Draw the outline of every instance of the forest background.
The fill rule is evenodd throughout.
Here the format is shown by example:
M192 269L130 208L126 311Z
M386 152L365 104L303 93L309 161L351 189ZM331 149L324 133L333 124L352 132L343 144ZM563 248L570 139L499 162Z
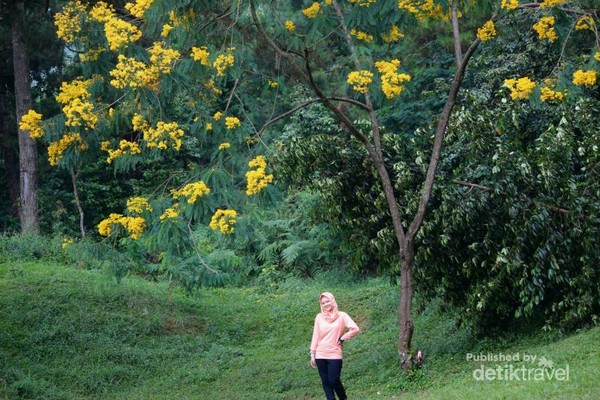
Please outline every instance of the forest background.
M538 329L568 331L597 324L600 310L599 243L600 182L598 175L600 122L598 5L593 1L345 1L303 2L143 1L129 2L32 1L3 3L0 31L4 42L0 94L0 131L2 136L0 209L3 255L53 257L54 248L27 248L34 241L18 235L43 235L60 240L64 259L82 268L109 270L118 280L132 274L182 287L191 294L207 286L256 284L275 287L290 277L311 277L323 271L340 271L357 277L386 276L400 288L398 350L401 365L411 367L412 293L461 308L461 321L482 334L523 323Z

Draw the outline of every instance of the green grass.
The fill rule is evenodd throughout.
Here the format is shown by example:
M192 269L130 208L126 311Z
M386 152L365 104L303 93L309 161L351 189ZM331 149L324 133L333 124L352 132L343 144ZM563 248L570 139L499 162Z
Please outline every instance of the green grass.
M323 398L317 372L308 366L308 349L314 315L318 312L317 295L324 290L333 291L341 307L353 317L362 329L362 333L346 345L343 377L350 397L357 399L515 399L595 399L600 397L596 374L600 369L600 328L559 339L549 335L518 336L508 335L501 339L477 340L465 329L457 329L452 313L441 313L436 302L419 308L415 321L415 345L428 351L426 366L407 377L398 371L395 347L397 331L396 317L397 289L379 280L345 282L324 276L312 281L289 280L277 289L265 290L256 287L209 289L192 298L161 283L149 283L140 279L124 279L119 285L102 273L39 261L24 263L15 262L0 264L0 399L318 399ZM466 360L467 353L526 354L553 360L555 368L569 367L569 381L476 381L472 373L481 363ZM534 368L538 364L520 361L511 364L516 367Z

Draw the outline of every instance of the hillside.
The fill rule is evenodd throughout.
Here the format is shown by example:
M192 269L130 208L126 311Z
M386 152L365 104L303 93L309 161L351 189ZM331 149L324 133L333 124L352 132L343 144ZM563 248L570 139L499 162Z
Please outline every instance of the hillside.
M600 328L557 340L547 334L477 340L464 329L456 329L453 315L440 313L436 304L417 307L415 346L426 349L428 357L425 367L408 377L398 373L395 350L397 289L380 280L349 282L326 276L311 281L291 280L277 288L263 289L255 287L208 289L193 298L159 283L152 283L136 278L126 279L118 284L101 272L76 269L60 265L40 262L0 264L0 399L49 399L320 399L322 395L317 373L308 366L308 346L319 293L328 289L335 294L341 309L352 315L362 329L362 334L346 344L343 378L350 396L355 399L424 398L532 398L600 398L596 374L600 367ZM504 373L510 369L545 375L540 379L516 380L520 375L514 373L504 380L490 379L498 364ZM503 357L501 362L475 361L480 355ZM559 378L560 369L568 371L568 380ZM488 378L478 381L473 377L486 373Z

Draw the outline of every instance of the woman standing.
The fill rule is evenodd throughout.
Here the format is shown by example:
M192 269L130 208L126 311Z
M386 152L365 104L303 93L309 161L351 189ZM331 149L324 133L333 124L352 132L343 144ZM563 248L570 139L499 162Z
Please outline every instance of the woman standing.
M319 295L319 300L321 311L315 318L312 340L310 345L311 367L317 367L320 376L327 400L335 400L334 391L337 395L339 400L345 400L347 397L341 381L342 357L342 346L343 342L353 337L359 332L359 328L347 313L339 311L334 297L330 292L326 292Z

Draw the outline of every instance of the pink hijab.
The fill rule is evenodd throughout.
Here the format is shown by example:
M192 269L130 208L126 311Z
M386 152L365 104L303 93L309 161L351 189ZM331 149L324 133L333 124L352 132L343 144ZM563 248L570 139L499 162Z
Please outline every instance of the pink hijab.
M338 307L334 297L332 293L328 292L323 292L319 297L319 305L321 302L321 298L325 297L330 300L330 301L332 305L332 309L330 312L326 312L321 305L321 312L324 316L327 321L331 323L337 319L339 315Z

